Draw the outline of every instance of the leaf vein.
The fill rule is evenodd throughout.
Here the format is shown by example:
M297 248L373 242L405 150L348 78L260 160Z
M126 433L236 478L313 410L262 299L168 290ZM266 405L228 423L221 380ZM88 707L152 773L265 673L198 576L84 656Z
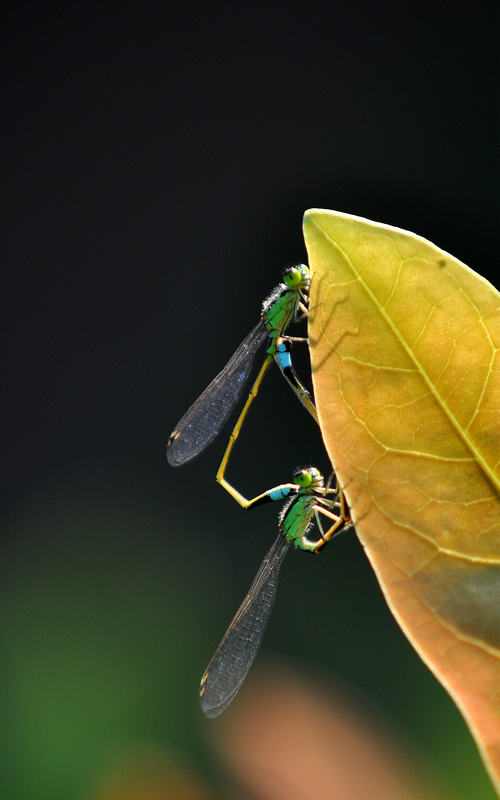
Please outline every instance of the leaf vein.
M449 419L460 438L473 455L478 464L489 478L493 485L500 489L500 479L492 470L468 434L459 423L451 409L444 401L434 383L390 316L360 274L347 254L338 242L334 241L328 233L314 218L312 221L325 237L342 255L356 276L387 325L406 352L409 358L416 366L423 379L427 384L438 405ZM489 332L484 324L484 320L476 305L469 297L465 295L475 309L492 347L493 343ZM489 373L491 374L492 364L491 359ZM481 398L486 390L484 385Z

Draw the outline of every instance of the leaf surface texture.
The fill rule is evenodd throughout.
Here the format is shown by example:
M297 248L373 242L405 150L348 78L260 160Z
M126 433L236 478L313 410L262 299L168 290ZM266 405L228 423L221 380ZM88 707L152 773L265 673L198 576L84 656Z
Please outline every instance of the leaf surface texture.
M350 505L357 533L375 570L389 606L410 641L454 699L468 723L498 790L500 765L500 295L490 283L448 253L415 234L358 217L313 208L304 214L304 234L312 272L309 335L314 389L324 441Z

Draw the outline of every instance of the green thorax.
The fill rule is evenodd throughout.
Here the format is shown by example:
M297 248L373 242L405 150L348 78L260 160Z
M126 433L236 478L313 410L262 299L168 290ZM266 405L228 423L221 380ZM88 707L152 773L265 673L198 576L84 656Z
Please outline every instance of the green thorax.
M311 525L316 499L315 495L310 493L301 493L294 497L290 502L283 510L279 522L279 527L286 540L292 542L294 546L300 548L302 539L305 535Z
M295 316L300 297L299 293L295 290L289 289L282 283L276 289L267 299L263 304L261 318L270 336L271 342L267 352L274 353L276 346L276 338L282 335L289 324Z

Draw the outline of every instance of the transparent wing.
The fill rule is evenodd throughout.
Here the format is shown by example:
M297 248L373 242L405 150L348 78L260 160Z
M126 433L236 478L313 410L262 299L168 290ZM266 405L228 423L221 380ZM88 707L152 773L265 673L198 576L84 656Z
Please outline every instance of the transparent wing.
M172 433L167 446L167 459L170 465L175 466L183 465L201 453L219 433L241 395L250 373L257 350L268 337L267 329L260 321L242 342L226 365L183 416Z
M202 678L200 690L200 701L202 709L206 716L212 718L222 713L234 699L253 663L261 642L275 598L280 566L290 546L280 532L263 561L247 594L235 615L208 666Z

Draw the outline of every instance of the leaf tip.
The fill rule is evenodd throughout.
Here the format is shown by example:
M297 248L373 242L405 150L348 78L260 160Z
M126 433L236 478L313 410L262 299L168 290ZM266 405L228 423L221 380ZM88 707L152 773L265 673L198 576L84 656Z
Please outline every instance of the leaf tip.
M310 208L305 211L303 215L303 228L305 228L312 223L314 223L316 218L320 215L325 213L325 210L317 208Z

